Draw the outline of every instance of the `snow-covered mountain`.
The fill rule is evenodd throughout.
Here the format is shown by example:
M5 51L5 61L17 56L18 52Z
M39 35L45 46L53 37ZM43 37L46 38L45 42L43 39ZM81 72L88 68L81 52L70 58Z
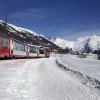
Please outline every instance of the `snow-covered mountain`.
M93 35L94 36L90 36L78 38L79 39L75 42L74 49L74 50L79 51L91 52L95 50L100 50L100 37L99 36Z
M74 48L74 44L75 42L62 39L58 38L54 39L51 40L51 41L60 47L64 49L67 47L70 48Z
M75 51L91 52L93 52L95 50L100 50L100 37L95 35L91 36L83 37L77 39L74 43L74 41L70 41L58 38L50 40L54 42L52 43L54 43L59 46L63 48L67 48L65 47L71 48Z

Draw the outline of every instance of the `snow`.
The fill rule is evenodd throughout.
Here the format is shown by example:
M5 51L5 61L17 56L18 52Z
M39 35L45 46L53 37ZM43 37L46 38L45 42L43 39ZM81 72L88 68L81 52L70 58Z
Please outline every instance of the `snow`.
M52 40L54 43L60 47L62 47L64 50L67 46L69 48L73 48L74 46L74 42L72 41L65 40L58 38L54 39L56 40Z
M81 81L72 75L65 71L60 68L59 67L56 63L56 59L51 57L51 58L32 59L27 59L5 60L0 61L0 99L3 100L100 100L100 90L97 89L92 87L91 89L89 86L88 86L81 83Z
M100 61L98 60L96 60L92 58L79 58L75 55L51 55L53 56L58 59L59 59L64 63L69 66L69 68L73 69L74 70L79 71L86 75L91 76L93 78L100 80Z
M16 25L9 24L9 25L17 30L17 31L22 32L28 32L36 36L40 36L38 34L31 30L25 28L14 26Z
M41 37L45 37L44 38L46 37L42 34L38 35Z
M4 23L4 21L0 20L0 23Z

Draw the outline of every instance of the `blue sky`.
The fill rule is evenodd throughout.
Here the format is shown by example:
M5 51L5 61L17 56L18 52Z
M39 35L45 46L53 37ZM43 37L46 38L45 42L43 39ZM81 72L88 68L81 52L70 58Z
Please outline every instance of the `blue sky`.
M4 20L4 12L8 12L9 13L8 22L14 24L18 26L24 27L32 30L47 37L58 37L70 40L75 40L79 37L84 36L91 35L95 34L100 36L100 0L0 0L0 19L3 20ZM19 21L16 20L18 19Z

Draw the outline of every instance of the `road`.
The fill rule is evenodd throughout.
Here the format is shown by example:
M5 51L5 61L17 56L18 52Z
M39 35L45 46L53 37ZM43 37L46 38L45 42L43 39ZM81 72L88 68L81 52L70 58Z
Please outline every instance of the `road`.
M55 59L53 58L42 58L40 59L26 59L8 60L0 61L0 100L100 100L100 91L94 88L91 88L81 83L76 77L72 76L63 70L58 67L55 62Z

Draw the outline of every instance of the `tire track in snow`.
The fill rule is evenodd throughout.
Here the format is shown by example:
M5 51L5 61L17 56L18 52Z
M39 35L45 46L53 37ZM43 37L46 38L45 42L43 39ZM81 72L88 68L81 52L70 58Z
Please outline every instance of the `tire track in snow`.
M17 72L16 72L14 77L11 79L9 87L7 89L8 94L10 97L11 95L10 100L12 96L12 98L13 100L13 97L18 98L23 98L21 97L26 98L27 98L31 95L33 95L33 93L31 92L33 92L31 87L36 84L38 83L36 81L35 84L33 79L35 78L33 78L34 76L32 72L33 68L35 71L39 65L41 61L39 62L38 60L30 60L32 61L27 61L22 65L21 66L18 70L17 68ZM33 61L33 63L31 62Z

